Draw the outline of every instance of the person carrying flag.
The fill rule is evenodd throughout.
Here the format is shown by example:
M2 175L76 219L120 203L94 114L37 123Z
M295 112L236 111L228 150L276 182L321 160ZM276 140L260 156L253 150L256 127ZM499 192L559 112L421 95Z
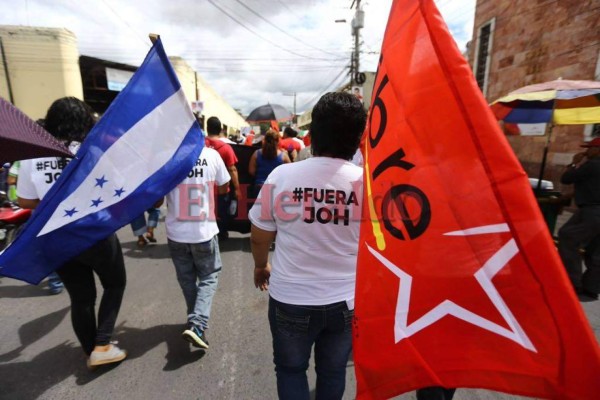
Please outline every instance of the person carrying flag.
M578 209L559 231L559 253L575 290L582 301L590 301L597 300L600 289L600 138L596 138L588 143L581 145L587 150L574 155L572 163L567 166L561 178L561 184L574 184L574 199ZM587 269L583 274L580 247L585 249L584 259Z
M268 177L250 213L252 251L255 264L254 285L261 290L269 290L269 305L268 316L272 335L274 360L279 399L306 399L310 397L306 372L313 345L315 354L315 367L317 375L316 399L341 399L345 389L346 366L352 346L352 327L356 273L362 193L362 169L349 161L357 150L366 122L366 113L360 101L350 93L326 93L313 108L311 126L313 157L302 162L279 165ZM277 244L271 265L267 256L276 234Z
M74 331L87 357L88 368L121 361L126 358L127 353L111 341L115 324L120 308L126 284L126 274L121 247L117 236L113 233L65 263L57 271L71 299L71 318ZM72 152L76 152L95 122L92 109L85 103L74 97L65 97L55 101L48 110L45 120L45 127L48 132L58 139L66 142ZM21 207L34 209L56 181L68 163L64 158L49 157L21 161L17 190L18 202ZM99 276L103 291L97 320L95 311L96 291L94 272ZM64 243L56 243L60 246L69 245Z

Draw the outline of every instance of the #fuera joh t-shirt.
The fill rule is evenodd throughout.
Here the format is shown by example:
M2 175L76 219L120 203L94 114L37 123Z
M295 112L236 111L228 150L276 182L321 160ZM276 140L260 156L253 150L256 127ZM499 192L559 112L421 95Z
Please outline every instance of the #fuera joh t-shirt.
M221 186L229 182L231 178L223 161L216 150L204 147L195 165L190 171L185 179L173 190L167 196L167 213L165 221L167 236L170 240L182 243L201 243L210 240L219 232L216 221L215 210L215 196L216 186Z
M277 244L272 260L272 269L269 284L269 294L275 299L284 303L300 305L322 305L345 301L353 309L362 196L362 169L345 160L326 157L314 157L298 163L284 164L278 167L270 174L249 214L250 221L260 229L277 232Z

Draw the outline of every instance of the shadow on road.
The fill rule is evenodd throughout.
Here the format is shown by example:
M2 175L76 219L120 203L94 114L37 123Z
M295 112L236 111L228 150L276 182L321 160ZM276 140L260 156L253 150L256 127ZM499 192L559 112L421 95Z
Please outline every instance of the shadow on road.
M115 331L114 337L118 339L121 346L128 351L128 359L135 359L142 356L150 350L165 342L167 346L167 352L165 356L167 361L163 369L165 371L174 371L185 365L195 362L202 358L205 354L204 350L196 349L192 349L189 343L180 338L184 328L183 324L167 325L159 325L144 329L124 326L121 324Z
M0 364L0 384L2 388L0 398L7 399L33 400L38 398L49 389L71 376L76 375L78 384L87 384L113 368L106 368L92 372L88 371L85 362L85 356L78 344L65 342L53 348L39 354L29 361L23 362Z
M122 242L121 244L123 251L123 255L127 257L139 259L145 258L154 259L170 259L170 254L167 243L149 244L141 248L137 246L137 241L132 241L130 242Z
M48 296L48 292L40 285L16 285L12 286L0 286L0 298L20 298L37 297Z
M229 237L229 239L219 241L219 246L220 252L226 252L241 251L247 253L251 252L250 242L249 237Z
M85 356L78 344L66 342L35 356L32 360L23 362L7 362L19 356L22 350L58 325L65 316L69 307L25 324L19 331L22 345L18 348L0 356L0 398L28 400L37 399L48 390L73 375L76 377L76 384L82 386L117 368L119 363L99 367L93 371L88 371L85 362ZM128 356L124 363L142 356L147 352L165 342L167 346L166 361L163 371L174 371L186 365L200 360L205 354L205 350L193 349L181 337L184 325L160 325L145 329L124 326L121 324L115 331L115 338L119 338L119 345L128 351Z
M0 355L0 362L7 362L18 357L25 348L37 341L56 328L63 320L70 308L69 306L62 309L43 316L34 320L28 322L24 324L19 328L18 333L21 345L17 348L9 352Z

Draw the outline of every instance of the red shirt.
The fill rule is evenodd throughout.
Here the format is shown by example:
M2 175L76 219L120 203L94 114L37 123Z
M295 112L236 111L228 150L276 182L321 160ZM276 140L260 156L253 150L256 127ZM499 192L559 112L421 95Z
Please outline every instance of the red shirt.
M300 143L293 139L288 137L281 140L280 140L279 144L279 148L283 150L289 151L296 150L298 153L301 149Z
M205 143L207 147L215 149L221 157L226 167L228 168L235 165L238 161L238 160L234 152L232 146L218 139L213 139L206 136Z

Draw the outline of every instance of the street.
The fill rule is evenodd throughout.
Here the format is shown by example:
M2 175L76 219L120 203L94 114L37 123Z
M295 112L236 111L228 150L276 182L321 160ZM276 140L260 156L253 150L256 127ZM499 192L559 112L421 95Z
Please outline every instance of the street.
M177 282L167 247L164 225L161 221L156 232L158 243L139 250L128 226L119 231L128 274L128 282L114 338L130 355L119 365L100 368L93 372L87 370L84 357L71 327L68 296L66 292L50 297L44 282L36 287L8 278L0 278L0 399L115 399L277 399L272 360L271 341L266 312L268 295L255 289L252 280L253 263L250 251L249 235L232 234L229 240L221 243L223 269L213 305L210 329L206 332L211 348L206 352L193 348L181 338L186 318L184 300ZM459 389L454 399L517 399L522 398L484 390ZM600 302L582 303L598 339L600 335ZM352 359L348 366L346 399L355 398L355 380ZM415 399L414 393L407 393L398 399ZM314 389L314 372L310 372L309 379Z

